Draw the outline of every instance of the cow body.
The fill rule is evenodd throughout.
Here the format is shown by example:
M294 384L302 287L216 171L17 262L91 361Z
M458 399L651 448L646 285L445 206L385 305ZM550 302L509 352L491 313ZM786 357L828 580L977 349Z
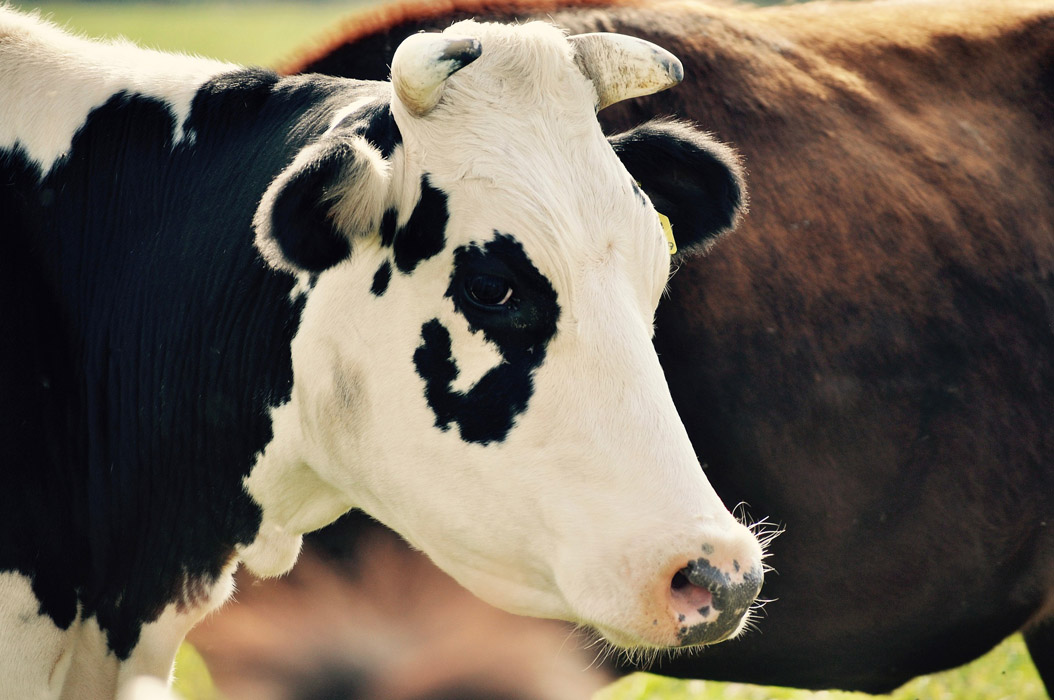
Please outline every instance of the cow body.
M607 39L568 40L548 25L517 29L467 24L462 35L420 37L407 44L393 84L273 73L77 39L10 9L0 11L0 208L4 213L2 272L3 383L0 584L0 697L109 698L139 675L167 678L178 643L196 620L228 598L239 561L261 576L281 574L295 562L302 534L357 506L401 532L476 593L513 610L594 624L619 645L658 647L715 640L737 633L762 578L759 543L706 491L648 341L652 313L669 267L666 243L646 193L653 178L627 173L594 121ZM621 519L641 464L655 464L661 485L642 512L647 529L580 529L581 501L612 465L611 449L629 456L594 517ZM713 162L722 187L740 187L735 164L726 151L685 127L659 125L652 136L685 147L686 163ZM567 377L582 362L607 373L587 422L573 420ZM496 149L492 102L533 100L536 89L557 95L541 109L522 109ZM652 75L673 75L675 58L632 40L628 49L656 57ZM637 430L620 446L601 434L637 421L646 421L664 440ZM575 483L536 483L558 465ZM532 411L549 391L559 409ZM639 549L642 533L667 541ZM722 203L727 228L739 206ZM672 539L654 529L678 520ZM525 78L507 89L504 70ZM620 220L608 227L599 204ZM478 58L473 70L448 78Z
M343 36L290 67L366 77L380 72L386 46L408 32L470 16L508 20L544 15L574 32L601 28L641 36L672 47L685 59L686 89L614 108L600 115L606 126L618 129L658 113L696 119L740 147L754 184L750 218L706 258L684 260L659 311L656 347L696 450L725 503L745 502L787 528L773 546L779 574L766 583L764 597L776 599L761 622L763 633L652 668L671 675L884 692L916 675L958 665L983 653L1007 635L1021 629L1048 687L1054 680L1054 529L1054 368L1054 82L1054 16L1046 2L821 3L765 8L682 3L463 2L438 6L402 6L347 22Z

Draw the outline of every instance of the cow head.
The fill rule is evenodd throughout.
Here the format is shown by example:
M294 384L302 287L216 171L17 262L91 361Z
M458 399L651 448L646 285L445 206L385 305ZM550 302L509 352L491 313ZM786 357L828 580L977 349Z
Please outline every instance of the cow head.
M716 641L736 633L762 582L761 548L753 535L728 512L706 480L675 409L651 342L653 315L671 269L667 243L652 201L662 201L684 250L703 245L734 222L742 201L739 167L728 151L689 127L661 122L609 140L601 133L594 111L616 100L669 87L680 79L680 63L653 44L615 35L565 36L543 22L514 27L463 22L440 34L414 36L401 46L392 63L392 83L339 109L324 136L303 151L268 189L256 218L259 246L272 265L313 279L293 349L294 385L290 402L273 410L274 437L246 482L263 510L258 539L240 552L250 568L265 575L291 567L303 532L322 526L350 508L360 507L394 529L477 595L514 612L591 624L619 646L666 647Z

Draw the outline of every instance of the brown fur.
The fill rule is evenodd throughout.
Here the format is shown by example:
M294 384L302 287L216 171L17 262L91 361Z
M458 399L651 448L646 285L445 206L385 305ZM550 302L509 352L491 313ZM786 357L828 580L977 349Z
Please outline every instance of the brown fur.
M610 130L628 127L659 113L691 118L737 147L744 156L752 191L752 210L740 228L705 257L684 260L659 311L656 343L685 424L716 488L730 506L746 500L751 512L787 526L772 548L777 575L769 578L762 596L775 597L757 633L660 667L667 674L805 686L887 691L911 677L968 661L1016 630L1030 626L1029 647L1049 686L1054 680L1054 380L1054 9L1048 1L824 2L763 8L682 2L498 2L464 1L388 7L342 26L343 35L286 68L384 79L390 53L405 35L468 16L505 20L542 16L577 31L619 31L655 41L683 59L687 80L670 92L613 106L600 115Z

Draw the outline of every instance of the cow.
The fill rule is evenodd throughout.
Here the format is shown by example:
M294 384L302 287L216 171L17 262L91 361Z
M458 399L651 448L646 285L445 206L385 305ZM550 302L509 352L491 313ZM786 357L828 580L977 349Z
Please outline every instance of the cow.
M507 610L595 626L614 646L646 652L715 642L740 633L763 580L762 547L754 532L726 510L703 476L652 347L653 314L671 268L670 247L653 200L678 224L678 246L699 251L736 223L745 197L740 169L733 151L686 124L657 121L607 140L594 115L602 106L672 86L683 76L679 60L652 43L606 33L569 37L545 22L516 27L468 22L403 41L391 62L391 82L293 75L72 37L35 16L0 7L0 173L3 414L0 498L0 673L3 698L111 698L145 677L163 685L180 641L197 620L228 598L240 562L258 576L276 576L293 566L304 534L357 507L393 528L474 593Z
M683 58L687 80L678 90L614 107L599 115L606 129L616 131L664 113L695 120L738 147L752 180L751 215L704 258L684 257L658 310L655 343L676 404L710 481L728 506L743 502L786 528L771 549L778 574L768 579L761 597L772 599L757 633L701 653L658 663L651 670L675 676L884 693L915 676L963 664L1020 629L1048 689L1054 687L1054 295L1054 10L1048 0L920 0L916 2L822 2L764 7L688 1L453 0L441 3L395 5L349 18L325 41L304 49L282 68L371 78L385 74L388 51L406 34L466 17L510 21L545 17L572 32L615 31L658 42Z

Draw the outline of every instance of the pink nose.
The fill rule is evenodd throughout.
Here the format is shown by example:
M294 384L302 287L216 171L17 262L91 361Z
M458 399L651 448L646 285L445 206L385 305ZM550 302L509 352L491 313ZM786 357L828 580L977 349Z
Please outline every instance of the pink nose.
M678 636L680 645L685 646L713 643L721 640L735 632L760 591L763 580L763 572L759 565L744 571L737 560L733 560L727 569L713 565L710 560L704 557L689 562L674 574L669 586L669 605L680 625Z

